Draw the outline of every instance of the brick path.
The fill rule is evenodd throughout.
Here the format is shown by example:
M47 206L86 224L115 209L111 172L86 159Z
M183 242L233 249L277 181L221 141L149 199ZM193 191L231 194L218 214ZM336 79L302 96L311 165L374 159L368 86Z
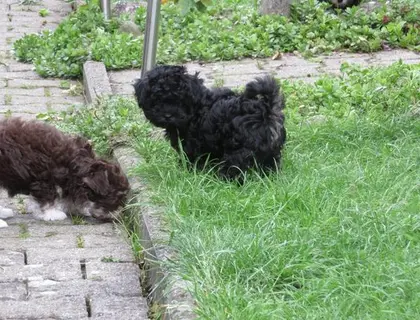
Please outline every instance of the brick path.
M142 295L139 279L139 269L128 245L119 231L111 223L97 224L93 221L86 225L72 225L70 220L51 223L34 220L31 215L18 213L22 206L19 199L10 200L4 193L0 191L0 205L14 209L15 217L7 220L9 227L0 229L0 319L107 319L147 319L147 305ZM41 78L33 70L33 65L16 62L12 57L12 42L27 33L38 32L46 28L54 28L71 10L71 6L67 2L58 0L47 0L37 1L38 5L22 5L20 0L0 0L0 119L11 114L33 119L37 113L53 110L64 110L70 105L84 103L84 97L80 94L81 84L77 82ZM51 14L44 18L40 17L38 13L41 8L47 8Z
M394 50L390 51L384 51L371 54L363 54L337 53L329 56L319 57L316 62L309 61L292 54L286 54L280 60L264 59L247 59L239 61L232 61L217 63L200 64L196 63L190 63L186 64L187 68L192 72L199 71L206 84L210 86L215 84L222 85L229 87L244 85L256 76L266 73L270 73L280 78L313 82L323 74L340 74L340 67L343 62L359 64L363 66L384 65L389 65L401 59L406 63L420 63L420 54L406 50ZM124 95L132 95L133 91L132 82L135 78L140 76L140 69L132 69L134 70L113 71L108 73L113 93Z
M72 9L69 3L57 0L48 0L38 1L39 5L22 5L20 0L0 0L0 30L1 34L0 41L0 117L10 113L27 118L33 118L35 114L49 110L65 110L69 105L84 103L84 98L79 95L70 95L68 90L70 86L75 88L81 85L76 82L42 78L33 71L33 65L20 63L13 59L12 46L13 42L25 34L38 32L44 29L54 29L60 21ZM41 17L38 12L43 8L48 8L50 14L46 17Z

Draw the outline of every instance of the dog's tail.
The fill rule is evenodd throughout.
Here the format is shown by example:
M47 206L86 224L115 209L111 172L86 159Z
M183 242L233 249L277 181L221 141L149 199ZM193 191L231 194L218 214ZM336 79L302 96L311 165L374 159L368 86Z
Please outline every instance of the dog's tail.
M280 110L284 109L285 105L285 100L279 86L274 77L266 75L266 76L257 78L253 81L247 84L244 92L244 97L251 99L262 99L273 109L279 108Z

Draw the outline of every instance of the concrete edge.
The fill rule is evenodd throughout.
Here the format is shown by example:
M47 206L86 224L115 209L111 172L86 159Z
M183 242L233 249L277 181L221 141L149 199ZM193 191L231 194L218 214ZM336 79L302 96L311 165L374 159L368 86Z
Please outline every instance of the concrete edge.
M88 61L83 64L83 82L86 99L88 103L93 103L97 99L102 96L107 96L112 95L112 91L110 83L105 66L102 62Z
M164 263L174 256L174 252L169 245L170 238L161 218L163 213L158 207L152 206L146 185L140 181L136 177L130 176L130 172L136 165L142 161L132 148L126 146L114 148L113 153L115 158L129 177L132 190L131 199L131 204L140 204L136 206L129 206L129 210L139 219L140 239L144 254L143 269L145 276L143 283L147 289L151 306L157 304L159 318L165 320L189 320L198 317L193 313L195 301L188 290L190 286L188 282L170 274L164 267ZM83 65L83 80L87 103L91 104L103 96L112 96L112 91L104 63L88 61Z

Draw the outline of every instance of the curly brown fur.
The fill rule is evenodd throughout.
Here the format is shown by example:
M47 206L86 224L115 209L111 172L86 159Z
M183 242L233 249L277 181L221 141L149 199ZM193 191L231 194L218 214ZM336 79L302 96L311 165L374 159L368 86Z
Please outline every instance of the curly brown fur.
M148 72L144 78L137 81L134 86L137 100L147 119L153 124L159 127L165 128L166 135L174 148L178 150L180 142L183 151L190 161L202 166L207 159L220 162L219 172L223 177L236 178L243 172L252 167L257 167L263 169L275 169L279 164L281 153L286 137L283 109L285 104L283 95L279 93L279 87L274 78L267 76L248 83L243 93L239 94L227 88L209 89L203 85L203 80L199 78L198 74L192 75L188 74L184 66L160 66Z
M35 201L28 207L34 214L45 220L57 220L65 218L65 213L77 213L103 220L109 220L116 209L123 204L129 189L129 183L119 165L97 158L94 153L90 144L85 138L72 136L64 134L55 128L40 121L25 121L18 118L11 118L0 122L0 187L6 189L10 197L20 194L30 195Z

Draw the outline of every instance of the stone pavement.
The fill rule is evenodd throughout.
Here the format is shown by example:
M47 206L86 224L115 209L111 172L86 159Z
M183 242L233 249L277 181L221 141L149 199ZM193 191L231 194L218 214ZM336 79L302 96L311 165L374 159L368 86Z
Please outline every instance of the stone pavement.
M128 244L124 239L122 232L111 223L100 224L95 221L90 221L85 225L73 225L70 220L49 223L33 219L30 214L23 214L21 198L8 199L5 193L0 192L0 205L14 209L15 217L7 220L9 227L0 229L0 319L110 319L147 319L147 300L143 297L139 279L140 271ZM36 114L51 110L65 110L71 105L84 103L81 82L42 78L35 73L32 65L17 62L13 59L12 42L27 33L35 33L47 28L52 30L71 10L71 5L63 0L0 0L0 119L11 114L28 118L34 118ZM46 7L50 13L47 17L40 17L38 11Z
M65 1L55 0L26 0L27 3L38 3L34 5L23 5L25 0L0 0L0 118L10 113L27 118L33 118L36 114L52 110L64 110L73 104L79 104L85 102L81 94L81 84L77 82L57 79L45 79L36 74L33 70L33 65L21 63L13 59L12 46L14 41L26 34L38 32L45 29L54 29L59 23L61 19L71 11L71 5ZM38 11L43 8L49 9L49 15L45 17L40 16Z
M199 71L201 77L205 80L205 84L211 86L216 85L221 86L233 87L244 85L256 76L266 73L270 73L277 77L284 79L299 80L307 82L315 82L322 74L340 74L340 67L343 62L365 66L382 65L389 65L401 59L406 63L411 64L420 63L420 54L406 50L390 50L369 54L337 53L327 56L321 56L315 60L319 62L310 61L292 54L284 54L281 59L273 60L269 58L265 59L246 59L238 61L233 61L203 64L195 63L189 63L185 64L188 70L191 72ZM131 96L133 92L132 84L134 79L140 76L140 69L131 69L133 70L114 71L108 72L110 83L114 94L126 95Z

